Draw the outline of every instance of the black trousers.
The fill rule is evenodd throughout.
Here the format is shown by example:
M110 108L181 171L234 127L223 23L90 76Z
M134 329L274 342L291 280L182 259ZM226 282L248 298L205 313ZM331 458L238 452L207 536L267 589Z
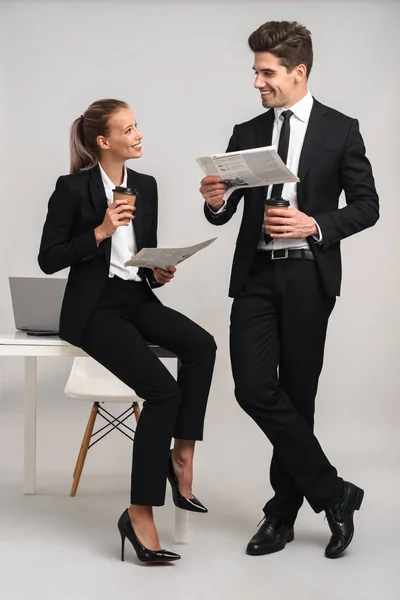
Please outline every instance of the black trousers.
M326 295L322 288L314 261L297 259L269 260L261 250L256 256L250 275L243 290L233 303L231 317L230 346L236 397L240 405L254 420L270 440L274 448L270 471L270 481L276 495L264 506L264 511L280 516L288 526L292 526L305 496L316 513L340 501L343 491L343 480L338 477L336 469L330 464L313 432L315 403L318 381L322 366L328 320L336 299Z
M109 279L96 308L89 319L84 331L82 347L87 353L109 370L145 400L134 440L131 488L131 504L159 506L164 504L167 472L171 439L202 440L206 408L215 360L216 346L212 336L185 316L161 304L145 282L124 281L116 277ZM159 344L179 356L181 364L177 381L147 345L146 341Z

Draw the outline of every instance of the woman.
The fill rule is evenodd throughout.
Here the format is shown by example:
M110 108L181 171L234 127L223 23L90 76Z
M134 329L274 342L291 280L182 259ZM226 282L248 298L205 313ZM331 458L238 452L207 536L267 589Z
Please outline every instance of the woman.
M60 337L81 348L119 378L145 400L134 441L131 487L131 505L120 518L118 524L122 540L122 561L124 557L124 543L126 536L131 542L140 560L147 562L166 562L179 559L180 555L161 549L151 507L164 505L167 475L172 487L174 503L181 508L202 512L208 511L192 493L193 459L195 440L202 440L204 419L215 359L216 345L211 335L183 315L162 305L151 289L172 281L176 269L139 269L123 265L141 247L157 247L157 186L154 178L126 168L125 161L142 157L142 136L129 106L120 100L100 100L95 102L72 124L70 141L71 161L71 174L59 178L49 202L38 259L41 269L48 274L71 267L60 317ZM180 358L181 364L177 382L148 346L147 342L156 343L170 350ZM134 189L137 197L135 209L127 200L113 200L113 189L117 186ZM170 447L172 436L176 440L171 454Z

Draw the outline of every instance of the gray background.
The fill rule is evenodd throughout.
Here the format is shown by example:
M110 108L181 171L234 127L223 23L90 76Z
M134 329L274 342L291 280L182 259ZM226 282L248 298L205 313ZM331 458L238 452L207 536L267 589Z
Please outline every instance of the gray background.
M302 512L305 546L297 545L296 598L303 598L374 598L384 588L387 598L396 598L393 582L398 525L392 521L399 487L398 397L399 393L398 245L396 241L399 220L398 177L398 108L399 2L372 2L158 1L104 2L0 2L0 161L1 193L0 331L13 331L13 319L7 279L9 275L40 276L36 258L47 202L58 176L69 171L68 139L70 122L98 97L117 97L130 103L144 137L144 157L130 165L137 170L155 175L159 185L159 245L185 245L218 235L216 243L180 266L174 282L157 293L162 301L187 314L214 334L219 348L207 422L206 439L198 451L196 492L214 508L206 537L201 523L195 519L193 542L184 553L197 552L200 563L212 536L216 534L209 581L195 571L186 570L208 598L243 597L253 584L252 597L263 597L263 571L272 565L274 598L289 597L291 588L288 552L254 561L242 557L245 544L254 531L263 504L270 494L268 478L269 443L235 404L228 351L229 300L227 294L231 263L241 212L224 228L213 228L203 217L202 199L198 191L201 172L193 157L225 150L233 125L263 112L258 93L253 88L252 55L246 44L248 35L265 20L299 20L311 30L316 58L308 87L318 100L359 119L381 200L382 216L376 227L343 242L343 290L330 322L324 366L317 401L317 433L327 453L343 476L364 486L368 495L358 522L365 524L353 557L336 564L321 561L328 528L305 507ZM61 498L68 492L70 475L89 406L66 399L62 393L72 362L44 359L39 364L39 489L53 493L58 484ZM0 447L0 476L5 499L15 506L20 493L22 360L1 358ZM115 440L94 451L86 470L97 474L87 489L88 506L101 501L101 490L122 495L109 516L110 524L126 502L130 453L124 441ZM238 563L224 566L235 573L223 583L215 568L227 551L228 537ZM344 592L334 569L349 569L350 587ZM108 598L100 584L97 595L64 595L56 598ZM58 514L61 526L70 500L64 499ZM313 540L312 531L320 525L320 538ZM393 552L385 547L389 536L393 544ZM141 570L145 591L150 583ZM177 597L172 586L165 597ZM55 426L62 418L62 429L56 433ZM388 556L378 555L384 545Z

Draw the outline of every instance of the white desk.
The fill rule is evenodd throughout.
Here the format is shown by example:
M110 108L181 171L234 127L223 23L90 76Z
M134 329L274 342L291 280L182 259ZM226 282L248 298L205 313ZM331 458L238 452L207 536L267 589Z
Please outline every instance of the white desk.
M8 334L0 334L0 356L17 357L24 357L25 363L24 408L24 465L23 488L24 494L35 494L36 478L36 411L37 389L36 383L37 377L37 357L67 357L86 356L81 349L71 345L57 337L43 337L29 336L21 331Z
M29 336L22 332L15 332L8 334L0 334L0 356L15 357L24 357L25 363L24 408L24 465L23 488L24 494L35 494L36 478L36 435L37 361L37 357L69 357L86 356L85 352L79 348L71 345L57 337L45 337ZM155 345L149 344L154 353L161 358L177 358L174 354L165 349Z

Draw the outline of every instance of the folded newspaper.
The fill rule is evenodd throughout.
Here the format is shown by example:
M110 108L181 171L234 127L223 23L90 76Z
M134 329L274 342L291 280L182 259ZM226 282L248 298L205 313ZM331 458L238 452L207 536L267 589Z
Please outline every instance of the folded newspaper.
M276 152L275 146L263 147L234 152L218 154L196 158L196 160L202 169L206 176L216 176L221 178L222 182L227 185L227 189L224 195L225 202L235 190L240 188L264 186L299 181L298 177L291 172Z
M147 268L151 268L158 267L164 269L170 266L175 266L192 256L199 251L213 243L218 238L213 238L201 243L187 247L177 248L143 248L136 254L132 256L129 260L125 262L125 266L133 266Z

